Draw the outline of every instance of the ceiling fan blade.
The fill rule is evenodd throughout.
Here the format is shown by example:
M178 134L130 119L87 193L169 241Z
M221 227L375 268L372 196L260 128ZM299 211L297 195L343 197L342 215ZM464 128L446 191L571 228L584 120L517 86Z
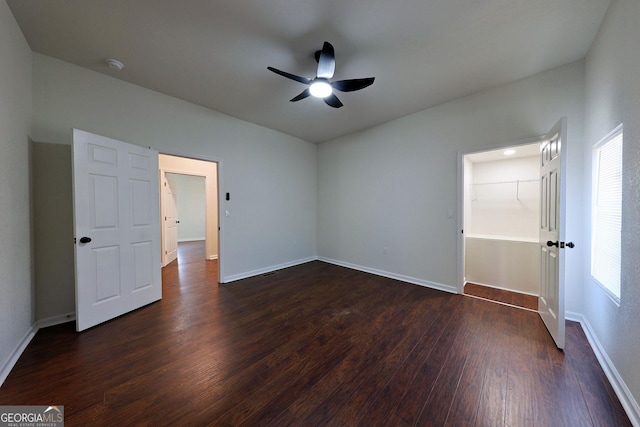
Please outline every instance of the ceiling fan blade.
M290 102L295 102L301 100L310 96L310 92L309 89L305 89L305 90L295 97L290 100Z
M331 83L332 87L337 90L344 92L356 91L370 86L374 82L375 78L373 77L368 77L370 78L353 79L337 81Z
M318 61L317 77L321 78L330 79L333 77L335 70L335 54L333 46L328 42L325 41L322 49L319 56Z
M277 69L272 67L267 67L268 69L269 70L284 77L297 81L304 84L310 84L312 80L308 78L302 77L283 71Z
M339 108L343 106L342 102L339 100L335 94L332 94L325 98L324 99L325 103L330 106L335 108Z

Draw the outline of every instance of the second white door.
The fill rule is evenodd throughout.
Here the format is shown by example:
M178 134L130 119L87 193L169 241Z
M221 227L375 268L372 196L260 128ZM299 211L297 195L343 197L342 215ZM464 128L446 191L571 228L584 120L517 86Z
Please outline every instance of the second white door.
M163 229L164 235L163 262L163 266L166 266L177 258L177 242L178 238L177 233L177 216L176 195L174 187L168 177L166 172L162 171L161 174L162 178L163 204Z

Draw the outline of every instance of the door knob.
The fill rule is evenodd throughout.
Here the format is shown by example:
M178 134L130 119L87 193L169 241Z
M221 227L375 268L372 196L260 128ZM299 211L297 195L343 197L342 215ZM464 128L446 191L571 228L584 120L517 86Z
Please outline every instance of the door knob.
M93 240L89 237L85 237L87 236L80 238L80 243L88 243L92 241Z
M576 245L572 242L568 242L565 244L563 245L569 248L574 248L575 246Z
M558 241L554 242L549 240L549 241L546 242L546 245L549 247L555 246L557 247L559 246L559 242Z

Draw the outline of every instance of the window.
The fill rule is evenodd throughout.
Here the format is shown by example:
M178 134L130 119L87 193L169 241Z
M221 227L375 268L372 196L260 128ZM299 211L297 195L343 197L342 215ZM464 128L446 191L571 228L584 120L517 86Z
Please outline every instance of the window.
M623 137L622 124L594 147L593 158L592 217L591 266L591 275L618 304L620 300L621 248L622 181L622 165Z

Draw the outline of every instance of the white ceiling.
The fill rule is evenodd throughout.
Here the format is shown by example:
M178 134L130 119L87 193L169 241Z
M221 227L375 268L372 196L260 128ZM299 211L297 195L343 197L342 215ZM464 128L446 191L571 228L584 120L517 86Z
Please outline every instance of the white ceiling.
M364 129L441 103L526 77L585 57L611 0L241 0L6 0L33 51L50 56L310 141L319 142ZM370 87L353 93L337 93L345 106L337 110L328 106L320 99L308 98L293 104L289 100L304 89L303 85L267 71L267 65L306 77L315 77L316 64L312 54L326 41L333 43L336 53L336 80L374 76L377 81ZM119 73L107 67L104 61L108 56L122 61L126 67Z
M473 153L465 155L465 158L474 163L488 162L511 159L523 157L540 156L540 143L532 143L534 144L529 144L510 147L505 147L498 149ZM507 155L504 153L509 149L514 153Z

